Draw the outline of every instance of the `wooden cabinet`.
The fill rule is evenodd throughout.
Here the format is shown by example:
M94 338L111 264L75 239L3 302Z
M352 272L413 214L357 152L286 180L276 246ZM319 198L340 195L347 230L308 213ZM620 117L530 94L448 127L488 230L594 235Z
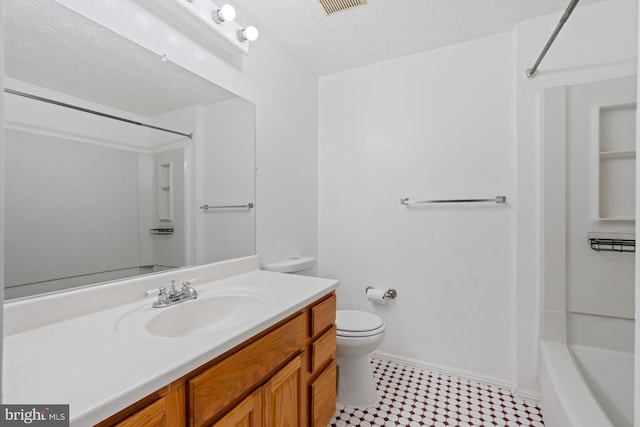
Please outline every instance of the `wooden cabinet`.
M286 427L319 426L326 427L335 410L336 380L335 349L336 342L335 327L335 293L326 297L302 310L264 332L195 370L173 383L98 424L99 427L115 426L122 427Z
M307 403L306 425L316 427L326 427L335 412L337 372L335 359L336 343L336 328L335 324L336 308L336 297L333 292L330 296L309 308L309 342L307 354L308 360L306 384Z
M335 360L332 360L328 366L309 384L310 420L309 426L321 426L326 427L335 411L336 395L336 378L337 370Z
M141 425L153 427L161 427L166 426L165 410L164 399L159 399L125 420L117 424L117 427L126 427L141 426Z
M310 372L316 372L322 369L329 362L335 358L336 346L336 328L333 324L329 330L319 336L316 340L312 341L309 347L309 364Z
M301 410L301 401L304 397L302 393L302 356L299 356L271 378L263 388L263 413L264 427L300 426Z
M336 297L333 292L329 297L318 303L310 307L309 311L310 323L310 337L316 337L332 325L335 324L336 310Z
M233 404L249 392L262 384L290 359L303 351L306 339L305 328L306 320L303 314L298 314L283 325L234 353L187 381L189 417L189 426L194 427L206 426L221 415L230 410Z
M262 390L257 390L246 398L226 415L212 426L214 427L258 427L262 426Z
M213 425L213 427L267 427L300 426L301 375L302 363L302 356L298 356L276 374L264 385L250 395Z
M167 388L155 393L147 399L138 403L143 405L141 409L130 408L136 412L131 411L119 413L124 416L131 414L121 421L116 423L110 422L115 417L111 417L98 425L113 425L117 427L184 427L186 419L184 401L185 394L184 387L180 386L174 389ZM146 401L156 399L151 404Z

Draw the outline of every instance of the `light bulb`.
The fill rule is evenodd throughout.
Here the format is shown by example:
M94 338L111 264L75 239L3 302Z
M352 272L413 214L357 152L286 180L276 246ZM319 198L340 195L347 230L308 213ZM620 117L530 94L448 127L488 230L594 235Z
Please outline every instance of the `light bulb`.
M253 41L257 40L259 33L258 35L258 30L253 26L249 26L237 32L237 36L238 40L242 42L247 41Z
M213 11L212 17L215 22L219 24L226 21L233 21L236 16L236 12L233 6L229 4L225 4L219 9Z

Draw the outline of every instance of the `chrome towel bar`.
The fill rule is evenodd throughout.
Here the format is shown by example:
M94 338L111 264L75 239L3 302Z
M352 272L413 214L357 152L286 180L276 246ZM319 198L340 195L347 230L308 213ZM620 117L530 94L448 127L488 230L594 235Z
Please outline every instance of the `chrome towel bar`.
M218 206L206 205L200 206L200 210L201 209L205 211L213 209L229 209L246 208L251 209L255 206L251 202L246 204L240 205L222 205Z
M432 200L413 201L408 198L401 198L400 201L401 204L407 206L418 204L428 204L451 203L493 203L502 204L506 203L506 196L496 196L495 198L485 199L454 199Z

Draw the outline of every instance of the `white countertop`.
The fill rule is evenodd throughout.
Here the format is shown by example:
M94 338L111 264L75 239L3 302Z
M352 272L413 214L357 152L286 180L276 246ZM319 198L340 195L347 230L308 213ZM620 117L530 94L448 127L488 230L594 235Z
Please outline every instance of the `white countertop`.
M150 308L153 298L137 297L132 301L95 311L73 316L74 307L68 307L69 314L62 317L53 315L54 323L42 318L27 330L10 324L4 340L3 377L3 404L69 404L71 426L84 426L93 425L166 385L299 310L337 287L339 282L332 280L268 272L257 270L257 262L250 262L250 271L201 283L195 287L200 294L199 301L213 294L222 294L239 290L250 293L253 288L268 303L266 309L254 315L252 320L231 328L214 330L199 335L187 337L159 337L148 332L143 324L159 312L195 302L187 301L172 307L155 309ZM182 280L199 277L193 273L203 272L202 267L162 275L151 276L155 286L164 286L166 278L183 276ZM128 292L139 296L141 292L132 292L148 285L149 279L138 280L128 288L123 288L127 281L115 283L113 292ZM67 299L63 293L51 299L48 304L78 304L80 300L75 299L71 290ZM10 321L17 322L21 317L10 301L4 306ZM37 307L28 308L28 300L19 302L22 311L32 314ZM48 296L30 299L32 304L42 304ZM104 294L106 285L96 288L96 293ZM85 291L84 299L91 298L91 292Z

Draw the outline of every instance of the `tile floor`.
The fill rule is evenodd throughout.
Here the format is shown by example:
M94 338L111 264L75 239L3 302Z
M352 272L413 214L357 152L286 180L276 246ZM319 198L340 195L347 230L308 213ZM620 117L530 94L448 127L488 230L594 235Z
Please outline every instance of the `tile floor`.
M375 407L359 409L338 405L336 412L328 427L348 427L352 426L369 427L383 426L388 427L402 426L417 427L429 426L440 427L456 426L460 427L475 426L492 427L496 426L517 427L544 427L540 406L513 397L509 390L400 364L381 359L373 358L371 362L379 393L383 397Z

